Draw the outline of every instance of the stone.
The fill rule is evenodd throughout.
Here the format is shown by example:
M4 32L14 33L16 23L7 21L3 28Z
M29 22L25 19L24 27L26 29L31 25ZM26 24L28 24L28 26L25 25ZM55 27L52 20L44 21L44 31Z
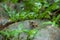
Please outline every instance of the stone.
M33 40L60 40L60 33L59 29L51 26L47 26L49 27L42 29L38 31Z

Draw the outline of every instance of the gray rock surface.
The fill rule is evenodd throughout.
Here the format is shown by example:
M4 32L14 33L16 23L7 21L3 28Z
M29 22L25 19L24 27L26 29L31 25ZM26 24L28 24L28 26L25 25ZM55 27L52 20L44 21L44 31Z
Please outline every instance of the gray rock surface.
M33 40L60 40L60 29L56 27L54 27L50 25L41 25L44 21L37 20L33 20L36 21L38 23L39 27L40 28L42 29L39 29L39 30L34 37ZM4 31L8 29L8 31L19 30L16 34L18 33L19 34L21 35L17 35L11 39L9 40L26 40L27 38L27 34L25 34L24 32L20 32L22 33L19 32L25 29L30 29L29 20L24 21L18 22L8 26L8 27L4 29ZM32 19L31 21L33 21ZM1 40L1 36L0 38ZM43 27L44 27L45 28L43 28ZM41 27L42 27L42 28L41 28ZM22 29L22 30L21 30L21 29Z
M60 40L60 30L56 28L49 26L47 27L49 28L45 28L38 31L33 40Z
M1 34L0 36L0 40L3 40L1 39L3 38Z

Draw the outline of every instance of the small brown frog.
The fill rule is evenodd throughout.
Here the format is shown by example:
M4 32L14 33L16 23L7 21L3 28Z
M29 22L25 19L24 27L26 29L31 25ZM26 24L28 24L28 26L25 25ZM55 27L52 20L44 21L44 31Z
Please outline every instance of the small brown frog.
M31 29L38 27L38 23L34 21L29 21L29 22Z

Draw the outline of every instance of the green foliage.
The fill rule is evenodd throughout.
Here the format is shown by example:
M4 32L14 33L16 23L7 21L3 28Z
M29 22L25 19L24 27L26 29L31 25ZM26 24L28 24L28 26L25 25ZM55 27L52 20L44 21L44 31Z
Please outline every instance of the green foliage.
M17 3L19 1L17 0L9 0L13 3Z
M0 2L6 2L6 0L0 0Z
M5 29L0 31L0 34L4 36L4 38L5 36L7 40L9 39L7 38L15 37L19 35L21 32L22 34L22 32L27 34L28 36L27 40L30 39L30 40L33 39L33 38L36 34L38 31L37 29L27 30L29 29L24 29L23 24L24 23L20 23L17 28L18 29L12 29L14 30L9 29Z
M7 13L9 15L9 20L11 20L11 21L26 20L26 19L38 19L39 18L39 19L43 19L44 18L44 19L52 19L49 22L45 22L42 24L43 26L44 24L52 24L53 26L59 26L56 24L59 20L60 19L60 14L58 14L57 16L52 16L52 18L51 17L50 14L52 14L53 15L52 11L56 10L56 9L60 9L60 5L58 5L60 3L60 0L52 0L53 1L53 3L49 2L48 1L51 1L49 0L47 1L47 0L21 0L21 3L17 6L18 9L15 9L13 10L5 4L3 4L1 6L4 9L5 13ZM9 32L8 29L3 31L0 31L1 34L7 37L8 39L10 36L15 36L18 35L19 33L24 32L27 33L28 36L28 39L27 40L31 40L37 32L38 30L34 29L32 30L23 29L23 24L20 24L20 25L18 29L12 31L10 30ZM16 4L18 3L18 0L9 0L9 2L15 3ZM5 2L6 0L0 0L1 2ZM18 12L17 10L19 10ZM51 21L52 20L52 22ZM19 8L18 8L19 7ZM20 9L19 9L20 8ZM56 13L57 14L57 13Z
M19 35L17 34L21 34L19 33L23 32L23 24L21 22L20 25L18 25L17 29L12 29L14 30L9 29L11 30L7 29L5 29L0 31L0 34L6 37L6 39L10 38L11 37L15 37Z
M57 27L58 25L58 23L57 25L55 21L51 22L52 21L48 21L46 22L45 22L41 25L52 25L53 27Z
M52 18L50 16L51 13L53 15L52 11L57 9L60 9L60 6L58 5L59 4L60 0L54 0L53 3L51 4L47 1L46 0L22 0L22 4L20 3L19 7L20 6L20 11L19 8L18 8L19 11L17 12L17 9L14 10L12 10L6 4L4 4L2 6L5 11L9 15L10 18L9 19L13 21L17 21L17 20L26 20L26 19L38 19L39 18L40 19L44 18L44 19L47 18L48 19ZM59 18L59 15L57 15L57 17L53 16L52 19L51 19L52 21L56 21L55 24ZM9 0L12 1L13 3L17 3L18 0ZM34 2L32 3L32 2ZM20 5L21 5L21 6ZM18 7L18 6L17 6ZM58 18L57 18L58 17Z
M32 40L38 31L37 29L32 29L34 30L30 30L28 33L28 39L26 40L30 39L28 40Z
M17 0L0 0L0 2L8 2L17 3L19 1Z

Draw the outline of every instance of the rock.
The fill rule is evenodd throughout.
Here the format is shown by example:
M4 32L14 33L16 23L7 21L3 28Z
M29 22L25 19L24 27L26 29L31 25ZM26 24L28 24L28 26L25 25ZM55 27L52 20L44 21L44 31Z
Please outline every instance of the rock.
M0 17L0 26L1 24L4 25L8 22L8 19L2 17L1 19Z
M51 27L48 26L48 28L45 28L38 31L33 40L60 40L60 32L58 28L53 27L49 26Z
M19 40L27 40L27 36L29 36L25 33L20 33L19 38Z
M0 36L0 40L4 39L3 38L1 34Z
M59 32L60 29L56 27L54 27L50 25L40 25L45 21L35 20L34 21L35 21L38 23L39 27L40 28L42 29L39 29L39 30L34 37L33 40L60 40L60 30ZM30 29L29 21L32 21L34 20L30 20L26 20L26 21L17 22L8 26L8 27L4 29L4 33L8 28L8 31L18 30L19 31L15 34L19 33L18 34L20 33L20 34L21 35L17 35L10 40L26 40L27 38L27 34L23 32L20 32L22 33L19 32L26 29L29 30L27 29L31 30ZM44 27L45 28L43 28L43 27ZM18 39L18 37L19 37L19 38ZM41 28L41 27L42 27L42 28Z
M27 38L27 34L23 32L21 33L16 36L12 38L9 39L11 40L26 40Z
M6 18L2 17L0 17L0 30L3 29L3 25L4 25L8 22L10 21Z
M44 29L42 29L38 31L33 40L48 40L49 38L49 34L48 30Z
M42 28L47 25L43 25L41 24L45 21L37 19L35 20L27 20L14 23L8 26L7 29L13 30L18 28L22 26L25 30L26 29L30 30L31 28L29 22L29 21L33 21L37 22L38 26L41 28ZM23 25L20 25L21 24Z

